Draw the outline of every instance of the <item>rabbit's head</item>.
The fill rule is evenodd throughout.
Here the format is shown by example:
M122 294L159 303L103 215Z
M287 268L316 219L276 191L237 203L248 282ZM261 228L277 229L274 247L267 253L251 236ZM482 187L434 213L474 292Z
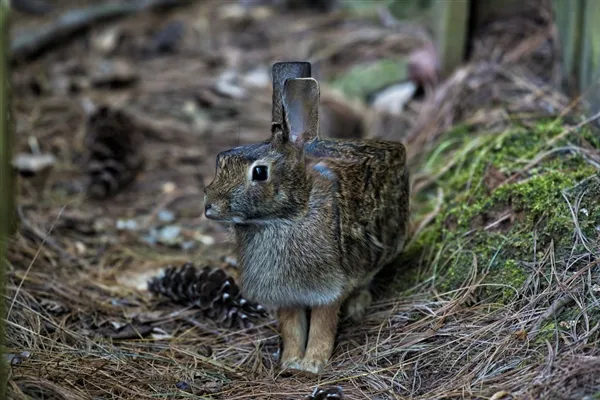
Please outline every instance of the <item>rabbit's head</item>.
M208 218L236 224L260 224L271 223L283 219L292 219L306 211L310 192L310 185L304 153L304 144L318 137L318 123L319 89L317 81L312 78L299 78L285 80L282 101L282 122L275 121L272 125L270 140L261 143L242 146L220 153L217 157L215 179L205 189L205 213Z

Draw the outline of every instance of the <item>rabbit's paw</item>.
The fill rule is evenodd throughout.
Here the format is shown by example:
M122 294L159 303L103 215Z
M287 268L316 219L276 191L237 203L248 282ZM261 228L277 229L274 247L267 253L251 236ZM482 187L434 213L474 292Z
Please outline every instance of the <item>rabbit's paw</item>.
M297 357L291 357L291 358L284 360L282 360L281 365L281 369L284 370L302 370L301 365L301 359Z
M326 364L327 360L312 359L304 359L300 364L300 370L308 372L314 374L319 374L323 371Z
M365 314L367 308L371 304L372 300L372 296L369 289L365 288L357 291L350 297L348 298L344 307L344 313L346 318L354 322L358 322L362 320Z

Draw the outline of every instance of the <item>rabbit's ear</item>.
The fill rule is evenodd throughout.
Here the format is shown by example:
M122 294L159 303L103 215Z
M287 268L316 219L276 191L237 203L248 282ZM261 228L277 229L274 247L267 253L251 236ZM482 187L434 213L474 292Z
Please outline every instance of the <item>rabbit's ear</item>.
M283 111L282 106L284 86L286 79L303 78L311 77L311 64L308 62L295 62L278 62L273 65L272 70L272 84L273 88L272 101L272 122L278 124L283 124Z
M284 130L287 132L289 139L292 143L303 144L318 137L319 117L319 105L320 95L318 82L313 78L299 78L295 79L288 79L284 85L283 101L284 121Z

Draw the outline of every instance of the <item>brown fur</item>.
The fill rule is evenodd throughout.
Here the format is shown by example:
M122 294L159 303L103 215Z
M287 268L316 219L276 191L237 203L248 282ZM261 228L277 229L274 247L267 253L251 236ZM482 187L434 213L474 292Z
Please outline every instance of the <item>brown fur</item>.
M308 372L317 373L321 372L327 362L333 351L340 307L340 300L329 305L316 307L312 308L311 312L310 329L308 338L308 342L305 355L300 365L300 369Z
M307 339L307 332L308 326L306 312L303 308L280 308L277 312L277 318L279 323L282 339L284 344L281 359L282 365L288 368L299 368L301 361L304 356Z
M318 113L319 95L318 84L313 78L296 78L293 74L286 79L274 76L274 91L282 90L281 101L274 102L274 107L282 106L280 111L274 111L272 137L265 142L239 147L219 154L215 179L205 190L206 196L207 217L233 225L240 265L240 286L247 297L275 310L284 310L278 313L284 348L283 365L319 373L330 356L341 305L353 320L360 318L371 300L369 286L374 275L402 251L407 231L409 188L404 146L400 143L376 140L323 140L318 137ZM307 349L299 366L296 361L304 327L299 314L308 308L312 310ZM259 181L253 178L254 166L268 169L268 175ZM282 88L276 81L285 83Z

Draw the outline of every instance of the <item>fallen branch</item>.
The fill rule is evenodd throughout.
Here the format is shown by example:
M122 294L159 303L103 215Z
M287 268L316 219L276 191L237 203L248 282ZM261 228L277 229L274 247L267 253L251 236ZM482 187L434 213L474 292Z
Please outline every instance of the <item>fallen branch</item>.
M55 21L32 31L20 32L15 33L11 44L10 53L13 61L34 57L53 45L59 43L64 43L68 38L98 22L126 16L143 10L178 6L190 3L192 0L132 0L126 2L118 1L106 4L92 6L85 8L68 11L63 14Z
M20 12L32 15L43 15L53 11L54 7L49 3L43 0L10 0L10 6L14 9Z
M550 318L559 314L562 309L569 304L574 301L573 297L569 295L564 295L554 301L550 307L539 317L535 325L532 330L532 333L536 338L539 333L544 323Z

